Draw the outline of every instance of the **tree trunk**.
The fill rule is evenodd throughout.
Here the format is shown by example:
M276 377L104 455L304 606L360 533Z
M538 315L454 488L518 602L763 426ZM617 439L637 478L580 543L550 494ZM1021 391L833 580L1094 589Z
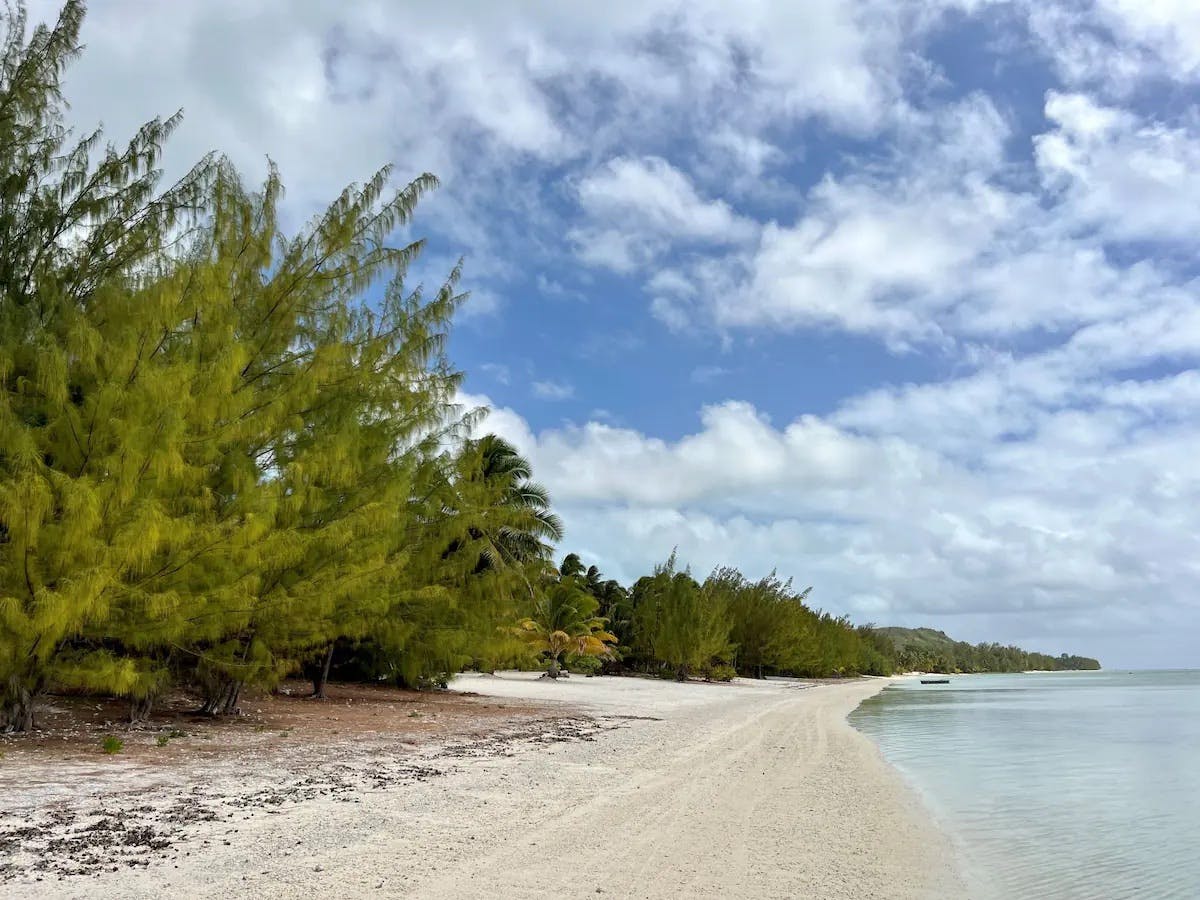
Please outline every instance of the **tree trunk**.
M201 710L203 714L214 716L234 714L239 712L237 704L239 699L242 682L230 680L223 682L207 696Z
M326 654L322 665L313 676L313 689L312 698L322 700L327 699L326 694L326 688L335 648L335 644L331 642Z
M152 711L155 699L153 695L147 695L146 697L140 698L130 697L129 720L131 725L141 724L147 721Z
M25 732L33 730L35 722L34 717L36 694L29 687L14 676L9 679L0 696L0 733Z
M557 679L560 674L559 661L557 656L553 656L550 661L550 664L547 673L551 679Z

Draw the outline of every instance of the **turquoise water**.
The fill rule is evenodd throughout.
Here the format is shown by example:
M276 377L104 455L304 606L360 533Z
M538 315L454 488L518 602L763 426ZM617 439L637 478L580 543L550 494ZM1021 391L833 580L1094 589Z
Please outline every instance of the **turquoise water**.
M851 714L850 722L877 742L886 757L904 773L953 836L974 896L989 898L1183 898L1200 899L1200 671L1108 672L953 676L949 685L927 686L912 682L887 688Z

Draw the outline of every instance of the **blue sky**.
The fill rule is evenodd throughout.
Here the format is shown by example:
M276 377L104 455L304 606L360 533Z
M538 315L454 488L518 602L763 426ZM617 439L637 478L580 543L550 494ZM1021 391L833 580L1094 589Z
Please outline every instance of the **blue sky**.
M444 186L422 206L414 232L429 239L419 276L433 281L463 254L472 301L452 339L453 358L468 374L464 401L492 407L489 426L518 442L554 495L574 548L618 578L635 578L675 548L701 573L718 563L793 576L824 607L866 622L933 625L963 639L1010 641L1041 650L1094 653L1113 666L1199 665L1200 392L1196 249L1200 225L1200 9L1193 0L822 0L808 2L435 3L97 2L83 33L89 49L67 82L73 120L122 138L147 117L184 107L185 121L167 156L170 171L218 148L256 178L269 154L283 169L292 217L310 216L343 185L393 161L399 177L432 170Z

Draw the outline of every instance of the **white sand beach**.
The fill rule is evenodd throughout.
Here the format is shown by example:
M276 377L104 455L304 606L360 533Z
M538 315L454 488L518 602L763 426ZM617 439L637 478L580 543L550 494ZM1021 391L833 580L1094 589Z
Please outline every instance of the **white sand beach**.
M433 746L404 750L369 742L342 758L341 765L363 777L348 794L308 796L189 826L168 857L96 874L0 883L1 897L220 897L617 898L935 898L964 896L949 845L918 800L869 740L845 723L846 714L888 682L882 678L816 686L786 681L680 684L635 678L572 678L555 683L527 674L459 677L453 689L549 705L566 720L581 719L573 740L545 743L526 736L487 751ZM222 764L209 777L212 784L235 775L265 784L285 776L277 759L261 756ZM411 765L437 767L439 776L371 783L370 772L386 770L400 752ZM80 787L96 795L137 789L135 776L126 784L107 784L92 778ZM151 791L187 792L203 773L199 768ZM18 808L23 797L8 784L9 801Z

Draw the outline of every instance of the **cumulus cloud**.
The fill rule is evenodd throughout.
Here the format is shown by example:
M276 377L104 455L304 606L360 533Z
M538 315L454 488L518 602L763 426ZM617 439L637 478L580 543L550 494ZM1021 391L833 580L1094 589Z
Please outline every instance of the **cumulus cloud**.
M1154 121L1144 121L1129 112L1099 104L1088 95L1051 93L1046 100L1046 116L1056 127L1035 139L1036 161L1045 186L1060 200L1062 215L1082 226L1101 229L1106 236L1127 241L1150 240L1193 242L1200 227L1200 131L1187 127L1170 127Z
M1153 76L1192 82L1200 73L1200 9L1190 0L1098 0L1087 4L1060 4L1028 3L1035 32L1046 44L1065 76L1073 82L1090 82L1102 84L1118 95L1127 93L1142 79Z
M696 431L672 442L597 422L536 432L512 409L500 409L482 426L507 434L528 454L565 515L569 548L584 552L621 578L638 576L676 547L700 570L732 561L756 573L778 568L781 574L817 586L817 601L838 611L890 621L913 622L962 614L963 629L982 638L1005 617L1036 621L1042 635L1070 635L1087 618L1087 639L1125 622L1132 607L1142 628L1157 621L1200 625L1200 609L1190 591L1200 539L1194 523L1200 484L1190 460L1200 433L1195 416L1178 415L1181 395L1200 405L1200 381L1193 372L1148 383L1075 384L1037 396L1035 387L1007 402L1008 391L1022 382L1015 372L1004 385L985 373L942 385L936 403L923 388L900 390L852 404L830 418L806 416L776 426L749 403L731 402L704 408ZM973 443L943 437L946 426L960 434L982 418L982 433ZM1071 401L1087 394L1091 410L1072 408ZM1170 428L1144 427L1169 416Z
M734 212L725 201L702 198L686 175L660 157L635 158L617 157L583 178L577 188L578 201L590 224L572 230L569 236L584 262L605 266L619 272L630 272L651 262L672 247L689 243L720 245L738 244L752 239L758 230L755 224Z

